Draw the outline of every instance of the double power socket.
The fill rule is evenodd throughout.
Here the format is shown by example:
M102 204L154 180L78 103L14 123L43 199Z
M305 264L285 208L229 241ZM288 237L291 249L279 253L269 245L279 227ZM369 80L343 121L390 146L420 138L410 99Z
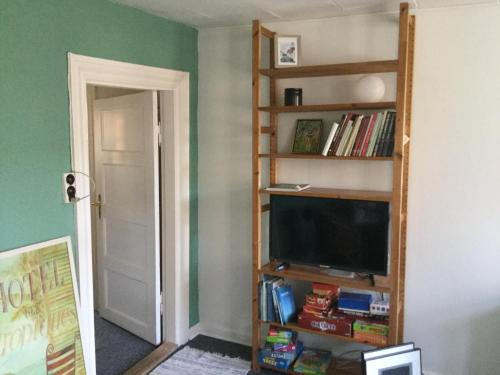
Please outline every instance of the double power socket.
M67 203L76 203L77 200L76 195L76 178L75 173L70 172L68 173L64 173L62 178L63 186L63 192L64 202Z

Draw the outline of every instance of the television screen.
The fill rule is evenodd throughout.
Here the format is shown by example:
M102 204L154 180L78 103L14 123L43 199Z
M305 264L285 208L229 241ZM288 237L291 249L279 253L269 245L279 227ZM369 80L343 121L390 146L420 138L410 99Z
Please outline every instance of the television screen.
M271 195L270 222L270 258L297 263L313 265L354 272L381 275L387 275L388 263L388 248L389 204L384 202L280 195Z

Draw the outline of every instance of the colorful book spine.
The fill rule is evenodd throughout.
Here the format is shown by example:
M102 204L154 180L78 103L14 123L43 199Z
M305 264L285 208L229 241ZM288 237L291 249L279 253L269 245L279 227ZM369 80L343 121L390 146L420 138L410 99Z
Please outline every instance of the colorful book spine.
M375 156L375 155L374 151L377 140L379 137L381 128L384 122L387 115L387 111L384 111L381 116L378 116L377 121L372 138L371 138L369 147L367 152L367 156Z
M328 155L333 156L331 155L336 155L336 151L339 145L341 139L348 123L351 118L353 114L352 113L348 113L348 114L343 116L340 125L339 129L336 133L333 141L329 151Z
M359 131L363 116L362 117L361 115L357 117L356 121L353 125L353 129L350 135L344 150L343 155L344 156L350 156L351 153L354 145L354 142Z
M392 154L392 149L394 145L394 134L395 128L396 116L395 112L392 112L391 119L389 126L389 130L386 138L384 144L382 152L383 156L391 156Z
M351 154L351 156L359 156L360 154L361 144L363 141L366 134L369 122L371 117L367 117L365 116L362 121L360 127L360 129L356 138L353 150Z
M346 143L352 131L354 121L352 120L353 119L349 120L343 133L342 138L336 150L335 155L338 156L342 156L345 146Z
M386 138L392 112L388 112L383 125L380 132L378 139L377 139L374 151L374 156L382 156L382 152L381 154L384 139Z
M362 147L360 155L363 156L367 156L367 153L368 147L377 119L380 114L378 113L374 113L370 118L370 120L366 136L364 141Z
M324 146L322 153L323 156L327 156L331 147L334 137L337 131L338 131L339 125L338 123L334 122L330 131L327 139Z

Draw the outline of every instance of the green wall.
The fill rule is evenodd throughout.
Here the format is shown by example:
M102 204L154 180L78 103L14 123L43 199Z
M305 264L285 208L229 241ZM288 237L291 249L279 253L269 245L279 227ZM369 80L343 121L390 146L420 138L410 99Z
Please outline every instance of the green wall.
M197 31L192 28L103 0L0 0L0 237L0 251L62 236L74 234L73 206L62 203L61 174L70 169L70 150L69 107L67 73L67 52L140 64L186 71L190 73L191 195L190 304L190 325L199 322L198 302L197 153Z

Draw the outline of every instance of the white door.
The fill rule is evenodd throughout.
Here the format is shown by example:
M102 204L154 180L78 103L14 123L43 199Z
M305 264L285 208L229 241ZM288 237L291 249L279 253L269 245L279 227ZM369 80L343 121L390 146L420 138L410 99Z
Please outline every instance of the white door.
M98 312L102 317L120 326L153 344L159 344L161 340L160 326L160 284L158 139L157 92L147 92L106 99L94 100L94 133L96 196L101 201L100 212L97 216L97 259L99 298Z

